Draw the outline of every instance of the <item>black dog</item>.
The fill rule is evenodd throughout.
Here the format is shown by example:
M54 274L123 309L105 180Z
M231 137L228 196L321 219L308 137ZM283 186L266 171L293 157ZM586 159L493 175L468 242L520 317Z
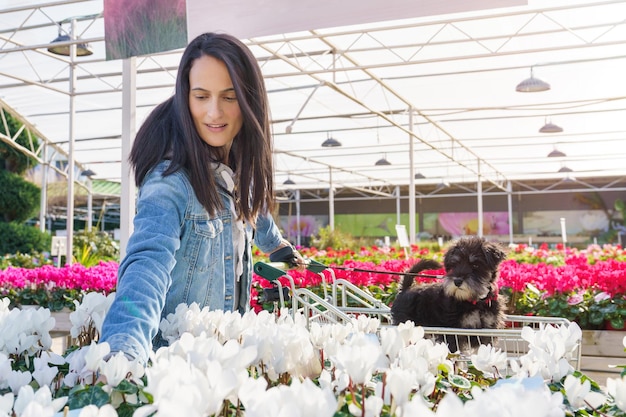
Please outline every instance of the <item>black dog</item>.
M489 328L502 328L504 324L504 302L498 296L497 281L499 264L505 259L506 254L497 243L488 242L483 238L472 236L458 239L446 252L443 258L445 271L442 281L413 287L414 275L405 275L402 281L400 290L391 308L392 320L395 325L411 320L417 325L428 327L444 327L474 329ZM479 346L481 342L478 336L445 337L451 352L462 351ZM422 259L409 270L410 273L419 273L425 270L436 270L442 267L436 260ZM493 343L482 340L482 344Z

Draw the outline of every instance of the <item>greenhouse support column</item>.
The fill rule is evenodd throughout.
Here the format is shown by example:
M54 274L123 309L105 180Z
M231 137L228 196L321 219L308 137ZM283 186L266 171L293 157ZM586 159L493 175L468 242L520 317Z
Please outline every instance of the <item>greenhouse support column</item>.
M400 187L396 185L394 192L396 196L396 223L398 226L401 222L401 213L400 192Z
M87 231L90 232L92 231L93 215L93 186L91 176L87 176L87 190L88 194L87 205Z
M72 43L69 48L70 53L69 76L69 120L68 143L68 150L67 183L68 187L67 192L66 231L66 264L71 265L73 252L74 214L74 145L75 139L74 135L75 119L75 91L76 77L75 70L76 44ZM71 39L74 40L76 31L75 25L76 21L73 17L71 21Z
M332 167L329 166L329 191L328 195L329 201L329 227L331 231L334 231L334 194L332 174Z
M478 218L478 226L477 235L482 238L484 234L483 231L483 210L482 181L480 165L480 158L477 161L478 180L477 185L477 196Z
M507 198L508 212L508 216L509 240L509 244L513 244L513 223L512 200L512 186L511 181L507 181Z
M414 153L414 138L413 134L414 122L413 116L414 112L413 108L409 108L409 129L411 133L409 136L409 193L408 197L409 201L409 229L408 233L409 237L409 243L413 246L416 242L416 221L415 217L416 213L415 194L415 180Z
M47 191L48 173L48 169L49 165L47 151L48 153L48 145L46 141L44 141L42 152L42 158L43 162L42 171L42 181L40 201L39 228L42 233L46 231L46 225L47 203Z
M136 187L134 181L134 177L131 171L131 167L128 161L130 152L135 136L136 110L136 57L131 57L123 60L123 84L122 107L122 141L121 150L122 158L120 220L120 258L125 256L127 244L130 236L133 230L133 220L135 213L135 201Z
M299 246L301 245L301 229L300 214L301 216L300 209L300 190L296 188L295 192L296 214L296 245Z
M419 210L418 215L419 213L418 219L419 225L418 230L418 234L424 232L424 217L423 204L423 200L420 196L419 201Z

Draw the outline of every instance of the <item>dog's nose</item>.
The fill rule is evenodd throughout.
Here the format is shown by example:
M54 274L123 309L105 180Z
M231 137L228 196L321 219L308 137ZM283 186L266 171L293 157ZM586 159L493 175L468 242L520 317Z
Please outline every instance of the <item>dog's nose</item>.
M462 285L463 281L463 279L461 278L455 278L454 280L454 284L458 287L460 287Z

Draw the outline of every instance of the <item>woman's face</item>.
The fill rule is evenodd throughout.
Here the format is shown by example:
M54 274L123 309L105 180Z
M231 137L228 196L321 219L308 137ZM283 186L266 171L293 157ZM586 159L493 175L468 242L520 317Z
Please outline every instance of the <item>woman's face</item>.
M233 140L242 127L243 119L231 78L224 62L211 56L204 55L194 61L190 69L189 78L190 89L189 98L189 106L196 130L203 141L214 147L226 147L227 156Z

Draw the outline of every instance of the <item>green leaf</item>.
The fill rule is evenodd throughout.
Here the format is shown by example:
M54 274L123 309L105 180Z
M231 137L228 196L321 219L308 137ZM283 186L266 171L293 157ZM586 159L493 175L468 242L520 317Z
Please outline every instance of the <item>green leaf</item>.
M137 386L129 381L125 379L124 379L113 389L123 394L136 394L139 390Z
M99 386L86 386L82 387L79 387L79 389L70 391L67 405L72 409L82 408L91 404L101 407L106 404L110 403L110 396Z
M134 412L140 406L132 405L131 405L127 403L123 403L116 409L118 416L119 417L132 417Z
M604 315L600 312L596 311L592 311L589 316L589 321L591 324L598 325L603 323L604 321Z
M615 329L620 329L624 328L624 321L623 317L613 317L615 318L611 318L610 322L611 326Z
M452 375L448 377L448 381L452 384L451 385L457 388L466 390L471 388L471 384L470 381L462 376L458 375Z

